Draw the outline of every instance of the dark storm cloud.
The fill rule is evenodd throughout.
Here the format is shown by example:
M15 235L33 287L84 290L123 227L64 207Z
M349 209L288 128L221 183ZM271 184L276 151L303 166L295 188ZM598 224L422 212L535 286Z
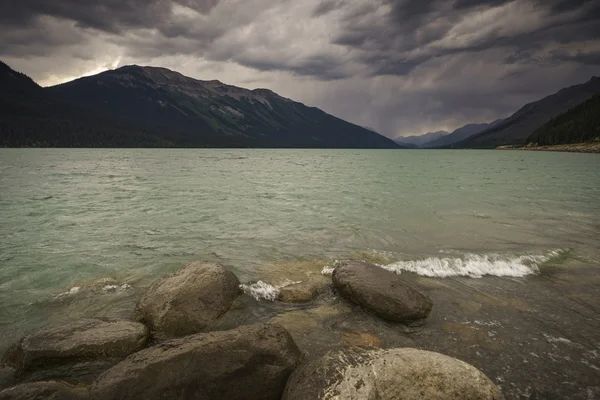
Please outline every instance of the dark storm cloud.
M113 33L120 32L127 28L146 27L153 27L161 25L165 16L169 16L174 3L185 6L202 13L206 13L217 4L219 0L174 0L170 1L156 0L96 0L92 1L70 0L5 0L0 3L0 21L7 24L18 25L28 24L37 17L44 16L51 16L75 21L78 25L84 28L93 28Z
M525 61L523 57L544 45L554 41L562 43L567 43L600 38L600 3L592 0L584 1L546 1L532 2L532 9L548 11L544 16L545 20L537 21L538 26L532 26L527 29L503 34L500 26L487 32L479 27L474 27L472 32L468 32L464 41L451 41L453 31L464 16L470 12L483 11L492 7L510 6L518 2L505 0L459 0L454 2L409 0L395 0L387 2L392 8L385 24L365 24L360 21L366 18L364 13L349 15L344 21L343 29L333 40L337 44L363 50L359 60L372 67L372 73L405 75L421 64L433 58L460 52L474 53L492 48L511 47L513 54L507 57L507 61L515 58L514 54L518 54L521 61ZM528 16L514 13L505 23L515 25ZM430 45L430 50L416 56L410 53L416 50L422 50ZM582 57L579 62L590 62L596 64L595 58ZM445 45L435 42L448 39ZM529 61L533 63L540 59L533 57Z
M301 61L291 62L286 66L282 60L275 60L271 61L254 57L239 57L235 60L242 65L264 71L274 71L284 69L295 73L302 76L317 76L321 79L328 80L335 80L347 77L347 74L339 70L339 60L332 57L322 55L304 58Z
M593 2L593 0L559 0L557 1L553 1L551 5L551 10L556 13L560 13L575 10L589 3Z
M50 75L76 65L65 76L74 76L103 65L119 65L121 58L126 62L157 63L179 70L181 58L188 64L198 62L194 70L212 66L214 71L245 67L260 77L262 85L276 87L289 97L310 95L312 103L363 125L369 125L388 135L419 133L419 129L451 128L463 123L499 117L564 85L587 81L591 72L600 68L600 0L190 0L0 0L0 58L9 58L25 66L29 58L36 57L31 73ZM254 80L231 73L219 79Z
M315 17L321 16L341 7L345 4L345 0L327 0L319 3L313 10L312 15Z
M220 0L50 0L2 0L0 4L0 56L32 56L49 55L65 47L72 47L78 44L84 46L93 38L104 38L107 43L117 43L126 47L131 54L179 54L191 50L202 51L204 47L197 45L201 42L207 43L219 37L225 30L217 28L221 25L217 21L204 29L204 24L195 23L193 16L182 16L175 13L177 7L186 7L191 12L204 17ZM77 49L70 52L80 52L85 59L88 52ZM195 45L188 40L196 41Z
M209 50L208 46L226 32L228 22L225 14L222 21L198 21L173 15L173 5L185 6L202 14L209 13L220 0L103 0L90 2L77 0L8 0L0 3L0 20L6 25L12 25L13 35L2 35L7 38L1 48L2 52L23 51L22 45L27 43L34 47L40 44L47 49L63 40L65 45L84 39L77 35L47 35L39 21L39 17L50 16L72 22L78 27L112 33L123 34L134 29L149 29L159 32L161 37L152 36L153 42L132 39L129 45L137 55L187 54L191 51L204 57L218 59L228 59L251 68L267 71L280 70L311 76L323 80L350 77L332 63L362 63L365 75L406 75L429 59L459 52L476 52L500 46L512 47L504 59L510 62L515 60L524 61L523 57L541 45L551 41L580 40L600 37L600 6L594 0L534 0L517 2L506 0L394 0L351 2L340 0L327 0L317 3L312 12L312 18L326 18L334 9L342 12L331 34L331 43L348 49L347 59L325 60L325 54L310 54L298 57L292 62L286 57L274 56L262 61L247 54L256 44L251 37L232 44L230 49ZM504 28L499 26L486 32L478 26L469 27L463 19L474 13L517 4L533 4L532 10L545 10L544 20L535 20L538 25L524 31L502 32ZM507 24L519 25L519 20L528 16L515 13L504 17ZM462 22L471 32L455 32ZM589 62L595 59L584 58L580 62ZM386 14L380 11L385 7L390 8ZM241 53L237 47L241 45L245 47ZM121 44L128 45L127 40L121 40ZM530 63L539 59L532 56ZM578 15L568 16L582 10Z
M583 52L579 51L575 53L571 53L564 51L558 50L551 53L554 60L563 62L570 61L582 64L596 65L600 65L600 51L592 52Z
M361 61L369 65L370 69L370 76L389 75L398 75L403 76L408 74L415 68L424 62L431 59L431 57L422 57L408 60L406 59L401 59L395 60L391 57L387 55L370 54L362 58Z

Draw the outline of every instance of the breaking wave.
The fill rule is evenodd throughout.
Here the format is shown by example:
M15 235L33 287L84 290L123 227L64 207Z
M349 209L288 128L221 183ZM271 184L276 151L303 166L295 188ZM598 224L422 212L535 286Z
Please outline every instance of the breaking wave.
M279 288L259 280L259 281L251 283L245 284L241 284L240 287L244 293L249 294L257 300L264 299L270 301L275 301L279 294Z
M322 270L321 273L322 275L327 276L331 276L333 273L336 267L334 266L325 265Z
M540 273L539 266L564 254L566 250L559 249L550 251L545 254L530 254L520 255L498 254L493 253L480 255L480 254L469 253L453 256L448 256L448 251L444 252L446 257L432 257L414 260L404 260L385 265L375 264L380 267L399 274L403 271L411 272L421 276L440 278L456 277L460 276L474 278L480 278L484 276L513 277L522 277ZM239 285L243 292L259 300L276 301L282 288L302 281L295 282L288 279L281 284L276 285L260 280ZM352 260L335 260L323 266L321 274L327 276L331 276L336 268Z
M403 271L411 272L421 276L443 278L459 276L478 278L488 275L502 277L522 277L539 273L539 266L563 254L566 250L556 249L542 255L534 255L530 254L522 255L485 254L481 255L470 253L455 256L433 257L415 260L402 260L385 265L375 264L385 269L399 274ZM321 272L322 275L331 276L336 268L348 261L337 260L324 266ZM442 253L456 253L445 251Z
M336 259L330 264L324 266L321 272L322 275L327 276L331 276L336 268L348 262L349 261L338 260Z
M119 292L127 290L131 288L131 285L124 283L126 284L116 285L107 285L102 288L103 291L106 292Z
M71 288L67 291L59 294L55 296L55 298L59 298L76 294L81 290L81 287L77 286L75 286Z
M102 293L118 293L126 291L132 288L132 286L126 283L118 283L110 278L104 278L97 280L83 283L77 286L73 286L67 291L58 294L54 296L54 299L59 299L79 295Z
M564 251L559 249L551 251L544 255L508 255L492 254L480 255L468 253L461 257L448 257L438 258L432 257L420 260L400 261L381 267L399 274L403 271L412 272L421 276L442 278L460 276L475 278L480 278L487 275L502 277L522 277L539 273L539 265L549 261L560 256Z
M281 288L294 284L302 282L300 281L295 281L287 280L283 283L279 285L272 285L261 280L257 281L246 284L241 284L240 287L243 292L253 297L257 300L264 300L273 301L277 300Z

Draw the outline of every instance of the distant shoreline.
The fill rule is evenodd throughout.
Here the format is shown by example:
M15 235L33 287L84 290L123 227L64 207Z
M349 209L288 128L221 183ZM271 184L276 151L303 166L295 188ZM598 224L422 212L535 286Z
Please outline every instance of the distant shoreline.
M495 148L498 150L516 150L539 151L568 152L587 153L600 153L600 143L595 142L593 143L563 144L559 145L537 146L521 146L523 147L507 145L509 146L499 146Z

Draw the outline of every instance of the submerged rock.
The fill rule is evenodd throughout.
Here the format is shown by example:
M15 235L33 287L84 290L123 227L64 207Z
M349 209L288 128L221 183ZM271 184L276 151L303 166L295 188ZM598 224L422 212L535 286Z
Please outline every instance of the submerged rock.
M240 282L234 274L223 266L196 261L186 265L169 276L158 280L152 284L137 304L134 313L134 319L146 324L153 330L176 336L180 336L200 332L207 329L229 310L233 302L241 293L239 286Z
M284 287L280 289L277 300L288 303L305 303L311 301L321 293L325 287L328 281L328 279L322 276L310 276L307 280Z
M15 369L7 366L0 366L0 390L13 385L16 381L15 379L16 371Z
M359 347L381 347L382 342L380 338L373 334L364 332L344 332L341 336L341 342L348 346Z
M143 399L147 400L160 399L226 399L230 400L241 399L279 399L284 389L287 379L301 359L302 355L288 332L280 325L258 324L240 327L229 331L203 333L170 340L132 355L100 376L91 389L91 399Z
M82 400L87 399L89 394L87 388L71 386L61 382L51 381L46 382L38 382L21 384L11 388L0 391L0 400Z
M423 319L428 316L433 306L432 300L407 283L398 275L375 265L359 262L352 262L334 269L332 279L334 286L342 296L386 319L399 322L409 322Z
M140 323L121 319L101 318L79 320L70 324L42 329L26 336L18 343L10 348L5 354L2 360L2 364L16 369L17 374L33 373L34 371L66 364L92 360L115 358L124 358L130 354L146 347L149 335L147 327Z
M288 382L282 400L324 399L359 400L367 399L394 400L440 399L449 400L502 400L503 396L497 386L478 369L462 361L437 353L407 348L385 350L363 350L351 349L331 351L324 356L304 363L293 373Z

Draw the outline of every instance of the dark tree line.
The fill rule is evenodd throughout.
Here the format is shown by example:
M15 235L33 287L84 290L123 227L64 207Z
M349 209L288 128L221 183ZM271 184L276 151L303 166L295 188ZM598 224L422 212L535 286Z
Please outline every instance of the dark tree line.
M590 142L600 140L600 94L597 94L586 101L547 122L536 129L529 137L527 143L536 143L539 145L550 145L576 143Z

